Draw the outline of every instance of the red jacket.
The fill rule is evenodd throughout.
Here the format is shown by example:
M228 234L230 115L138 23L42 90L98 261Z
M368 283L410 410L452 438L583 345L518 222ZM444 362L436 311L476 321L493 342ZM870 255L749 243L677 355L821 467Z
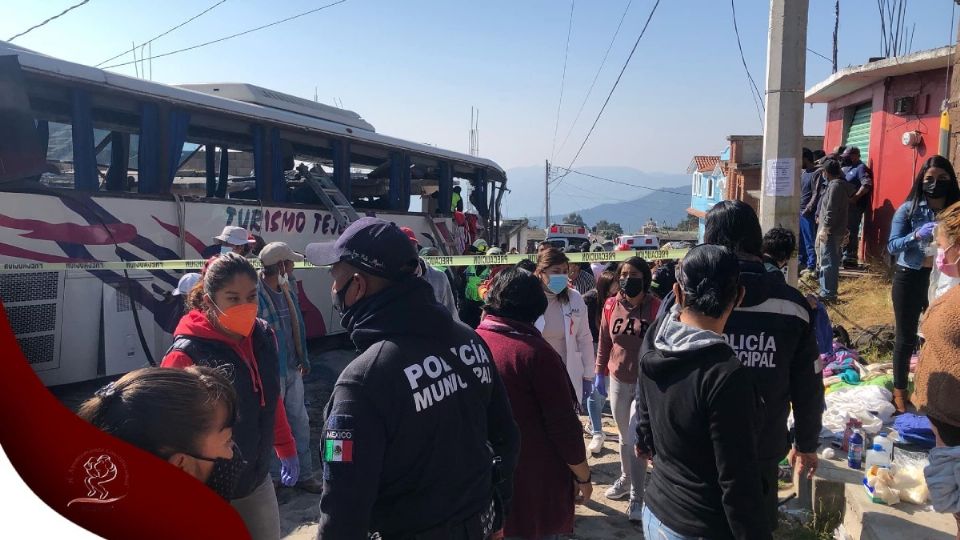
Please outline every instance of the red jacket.
M514 417L520 429L521 439L519 460L514 475L514 495L504 528L504 535L532 538L573 532L575 499L573 474L568 465L577 465L586 459L581 425L575 409L577 400L565 367L559 356L533 325L489 315L481 323L477 331L489 347L508 394Z
M191 336L216 341L230 346L243 361L247 369L247 374L251 379L257 395L251 396L238 395L238 400L255 399L259 401L261 407L265 406L262 376L258 360L254 357L252 336L235 342L213 327L206 315L199 311L193 309L182 318L176 329L175 336ZM277 399L273 432L275 452L279 458L286 459L297 454L295 443L286 415L283 399ZM194 365L194 361L186 354L177 350L168 353L162 360L161 367L182 368ZM266 376L279 377L277 370L267 370Z

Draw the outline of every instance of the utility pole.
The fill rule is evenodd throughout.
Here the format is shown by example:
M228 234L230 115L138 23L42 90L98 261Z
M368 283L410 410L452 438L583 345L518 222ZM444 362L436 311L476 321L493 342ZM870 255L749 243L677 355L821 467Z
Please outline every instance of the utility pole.
M833 36L832 59L832 73L836 73L838 69L837 56L838 58L838 30L839 22L840 4L840 0L836 0L835 5L835 22Z
M768 42L767 83L760 206L760 219L763 230L779 227L787 228L797 235L799 227L799 182L803 129L803 105L805 86L805 59L808 12L808 0L771 0ZM789 261L788 283L797 284L797 260L792 256Z
M548 159L545 162L545 192L544 190L545 198L545 218L544 227L545 229L549 228L550 224L550 209L549 205L550 201L549 194L550 165L549 160Z

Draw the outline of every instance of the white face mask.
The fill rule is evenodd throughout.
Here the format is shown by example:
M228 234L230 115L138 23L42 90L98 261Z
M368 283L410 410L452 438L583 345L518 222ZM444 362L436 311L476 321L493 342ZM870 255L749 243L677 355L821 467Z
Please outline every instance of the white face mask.
M286 273L281 273L278 277L278 282L281 287L284 286L288 286L289 284L289 279Z

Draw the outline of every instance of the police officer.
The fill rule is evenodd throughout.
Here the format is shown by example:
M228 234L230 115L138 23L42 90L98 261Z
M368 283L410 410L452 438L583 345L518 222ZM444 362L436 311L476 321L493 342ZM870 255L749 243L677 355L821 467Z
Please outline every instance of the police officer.
M752 207L741 201L722 201L714 206L706 215L705 243L727 246L738 255L740 270L740 283L745 289L745 296L739 307L733 311L724 328L725 338L743 365L751 370L763 401L763 418L757 438L757 451L764 487L764 500L760 503L772 530L777 523L777 479L779 462L790 452L791 461L799 460L800 469L811 476L817 467L817 451L821 429L824 389L809 305L799 291L787 284L780 272L766 272L762 259L762 235L759 221ZM655 327L659 328L675 301L672 291L664 299ZM786 421L791 405L795 421L795 441L791 451ZM641 356L651 349L658 331L652 329L646 334Z
M396 225L374 218L362 218L348 227L335 243L308 244L305 255L314 265L331 266L333 302L360 353L341 373L326 408L321 452L324 462L324 487L320 503L318 539L363 540L373 533L384 539L485 539L499 528L495 506L507 507L519 448L519 435L505 391L488 348L474 331L454 321L435 300L431 286L414 275L419 260L411 242Z

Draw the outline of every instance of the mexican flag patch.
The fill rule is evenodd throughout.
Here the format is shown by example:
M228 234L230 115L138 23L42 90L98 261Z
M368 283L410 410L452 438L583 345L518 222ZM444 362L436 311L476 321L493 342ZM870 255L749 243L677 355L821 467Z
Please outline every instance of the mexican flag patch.
M327 435L324 446L324 461L329 462L352 462L353 444L351 431L341 430L327 430Z

